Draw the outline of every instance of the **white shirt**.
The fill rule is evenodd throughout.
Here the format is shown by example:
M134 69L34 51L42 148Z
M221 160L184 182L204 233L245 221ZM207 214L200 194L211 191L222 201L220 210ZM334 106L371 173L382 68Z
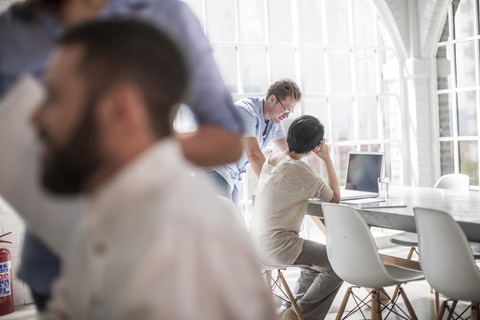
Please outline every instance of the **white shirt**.
M65 260L60 279L56 284L48 318L120 320L125 319L189 319L221 320L230 319L260 320L276 318L270 293L263 280L256 261L249 247L246 235L237 222L236 212L230 209L215 196L207 183L200 179L191 177L189 173L192 168L183 160L179 145L172 140L165 140L152 148L107 183L94 195L91 208L77 229L69 248L69 254Z

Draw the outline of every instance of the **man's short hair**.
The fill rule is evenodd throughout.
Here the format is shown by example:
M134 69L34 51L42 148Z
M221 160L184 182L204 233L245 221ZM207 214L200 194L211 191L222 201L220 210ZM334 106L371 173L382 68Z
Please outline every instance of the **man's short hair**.
M64 46L79 45L83 51L82 58L77 67L79 72L84 78L91 98L99 98L108 91L111 86L119 82L124 81L136 84L144 100L152 127L158 136L165 136L171 134L174 113L186 95L188 84L188 70L182 52L172 40L155 26L148 23L133 19L107 19L86 22L66 31L57 41L57 46Z
M289 150L301 154L305 154L311 151L321 143L324 136L324 127L317 118L309 115L304 115L295 119L289 127L287 141Z
M291 97L297 102L301 100L301 93L300 89L296 83L292 80L287 78L283 78L278 80L272 84L270 86L266 94L267 100L272 94L276 97L281 100L285 100L286 98Z

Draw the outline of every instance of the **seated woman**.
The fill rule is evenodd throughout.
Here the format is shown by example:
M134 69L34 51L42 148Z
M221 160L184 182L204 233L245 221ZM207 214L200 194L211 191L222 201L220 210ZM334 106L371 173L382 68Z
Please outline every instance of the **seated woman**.
M311 266L303 269L294 289L294 295L298 305L305 319L324 319L343 281L333 271L327 257L325 245L312 241L300 238L299 233L306 211L309 198L317 198L324 201L338 203L340 199L339 185L324 137L324 127L315 117L306 115L296 119L290 126L287 139L288 149L282 152L271 154L263 166L260 177L255 202L254 212L250 226L250 234L253 245L260 259L266 264L287 265L301 264ZM328 176L328 184L317 176L311 168L301 159L313 152L325 163ZM282 314L282 319L296 319L295 313L288 305Z

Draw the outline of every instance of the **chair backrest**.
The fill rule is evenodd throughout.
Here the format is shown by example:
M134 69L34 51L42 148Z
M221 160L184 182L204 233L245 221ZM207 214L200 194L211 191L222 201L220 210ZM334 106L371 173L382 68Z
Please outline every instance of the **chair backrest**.
M361 216L352 208L348 206L330 203L322 203L322 209L326 227L326 239L327 255L334 271L343 280L358 286L374 288L379 288L396 283L388 273L380 258L376 245L367 225Z
M469 176L464 174L448 174L444 175L439 178L433 188L448 189L452 189L464 192L468 192L469 190Z
M463 231L451 215L443 211L427 208L421 208L417 207L412 210L414 210L416 225L419 241L419 245L420 263L425 277L432 287L440 293L454 300L464 300L476 302L480 302L480 273L475 263L470 246Z

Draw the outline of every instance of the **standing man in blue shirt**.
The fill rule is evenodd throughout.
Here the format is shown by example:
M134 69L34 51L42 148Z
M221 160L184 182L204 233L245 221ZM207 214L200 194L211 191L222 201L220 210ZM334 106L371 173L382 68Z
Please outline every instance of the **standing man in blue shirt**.
M23 73L29 73L41 79L46 68L48 54L55 38L62 34L64 29L89 19L107 19L113 17L133 17L153 23L169 35L184 51L191 76L190 91L190 106L198 123L198 128L195 132L179 137L184 155L194 163L204 166L218 165L237 160L242 151L241 144L242 123L233 106L233 100L221 77L212 55L212 50L199 22L188 6L183 1L173 0L98 0L94 1L74 0L26 0L15 4L0 16L0 98L4 95ZM41 311L50 297L50 285L58 273L59 263L57 259L61 254L61 242L58 247L46 246L31 233L27 231L25 238L20 275L31 288L37 306ZM23 199L14 202L6 194L15 190L0 190L0 194L21 214L33 207L38 215L43 212L58 213L57 229L67 235L75 223L71 219L62 224L61 220L65 220L65 207L81 216L83 205L70 201L67 206L38 190L36 195L40 202L33 204ZM17 177L21 181L27 177Z
M243 154L237 162L211 168L207 173L210 177L220 188L221 194L232 199L236 203L238 203L239 184L246 169L247 164L249 163L257 176L260 176L261 169L265 161L265 157L262 151L272 140L276 148L283 151L288 148L284 132L280 124L280 122L286 118L293 112L297 102L301 100L301 91L295 82L290 79L285 78L277 81L270 85L265 96L261 98L253 97L244 98L237 101L234 104L241 117L245 129L243 139Z

